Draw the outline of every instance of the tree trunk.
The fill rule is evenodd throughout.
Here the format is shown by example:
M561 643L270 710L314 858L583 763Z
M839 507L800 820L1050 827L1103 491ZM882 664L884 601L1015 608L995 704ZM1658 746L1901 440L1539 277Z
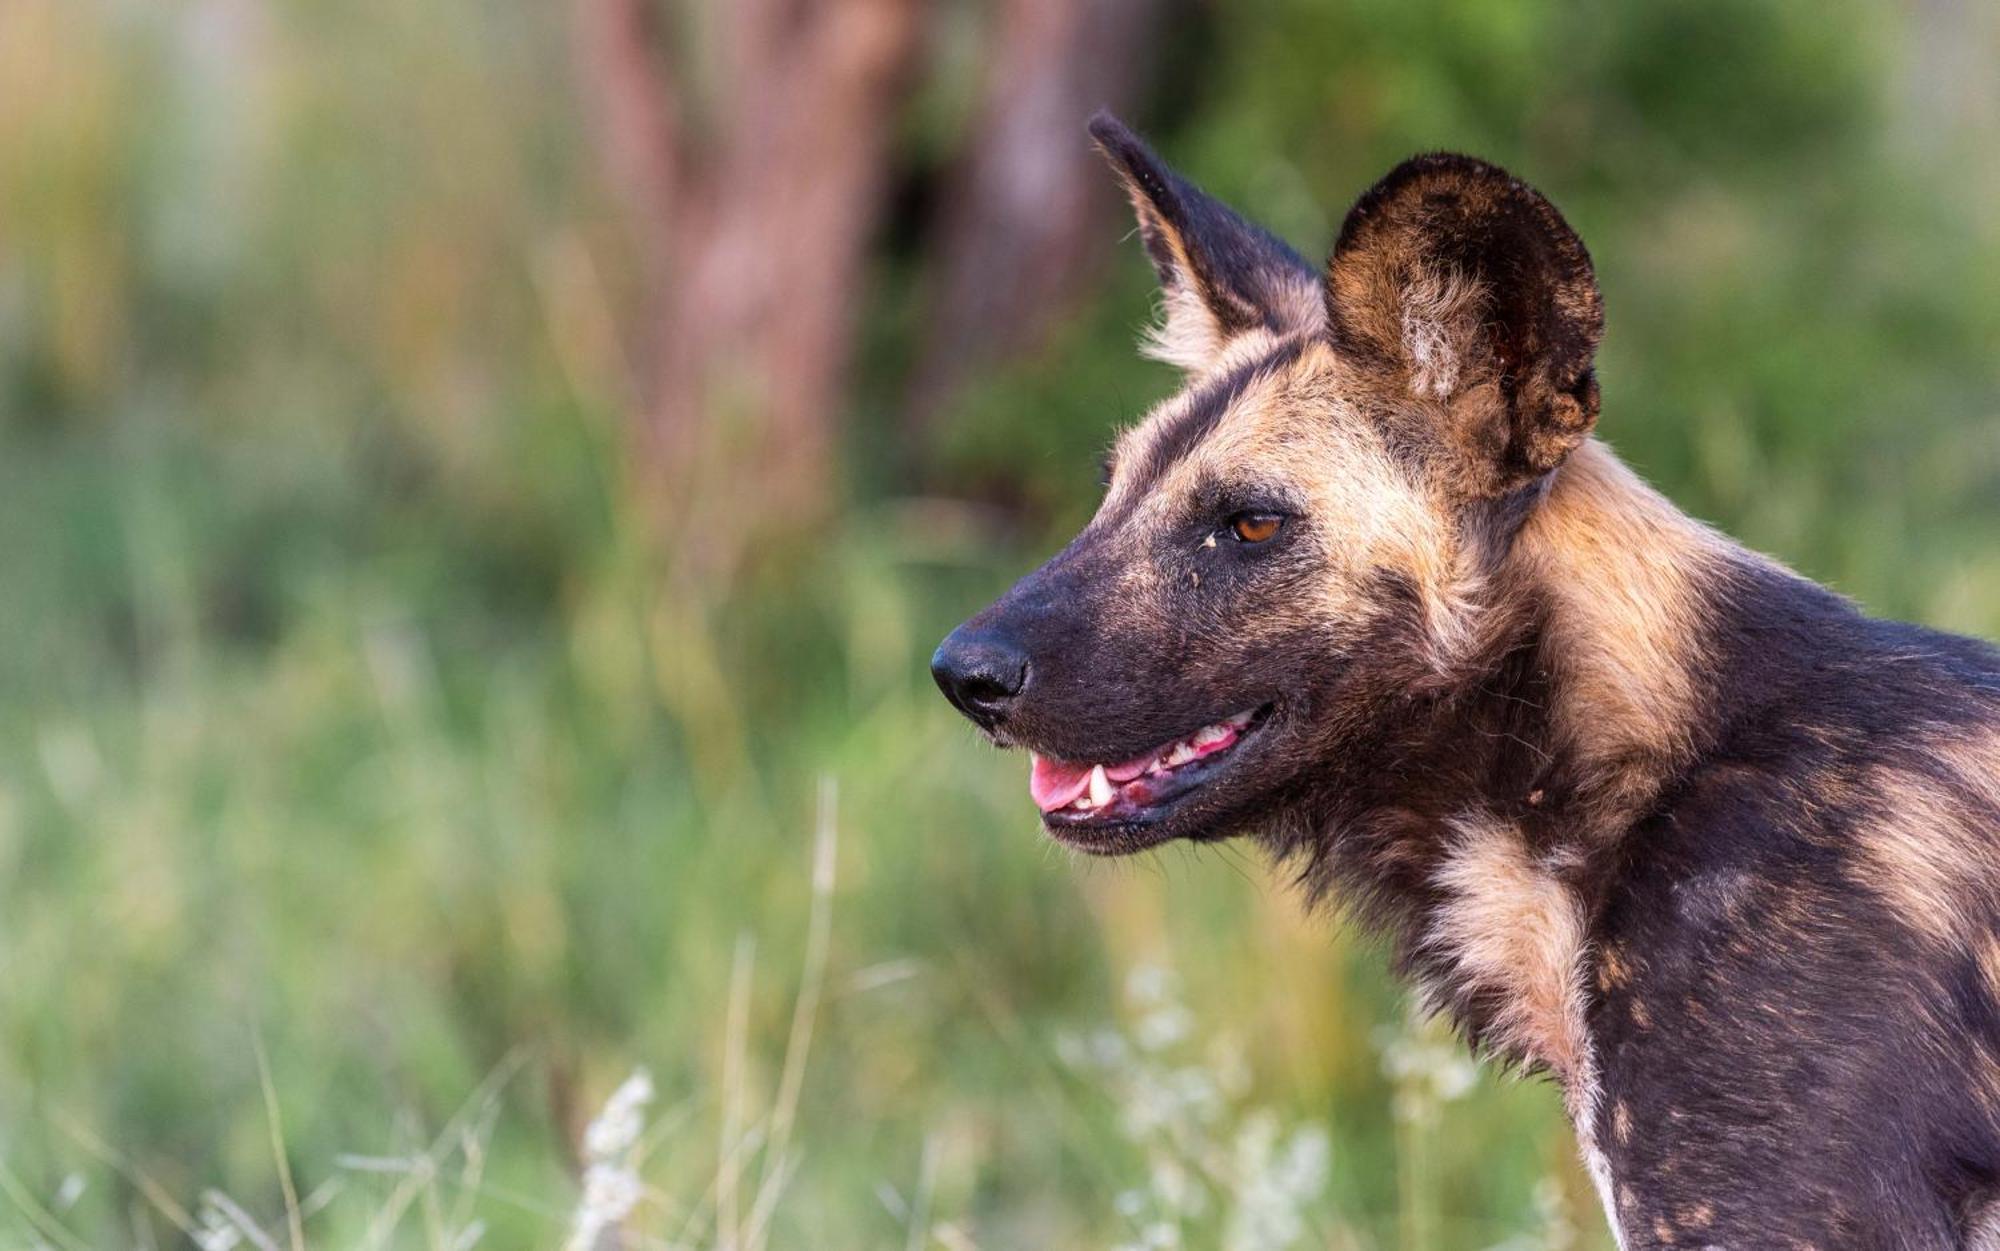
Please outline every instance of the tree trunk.
M642 266L640 324L633 335L642 407L633 436L649 502L670 536L699 535L701 564L726 574L752 545L801 534L826 517L832 501L835 438L860 300L864 258L887 177L895 115L910 82L921 22L921 0L685 0L668 10L648 0L574 0L579 61L607 177L626 204ZM712 88L694 99L691 55L680 33L703 38L703 63L713 67Z
M1097 107L1128 108L1142 87L1164 5L1161 0L1003 0L996 21L981 107L947 192L927 306L929 330L906 397L906 421L920 443L961 386L981 370L1040 351L1092 283L1100 260L1116 240L1119 197L1086 138L1084 124Z

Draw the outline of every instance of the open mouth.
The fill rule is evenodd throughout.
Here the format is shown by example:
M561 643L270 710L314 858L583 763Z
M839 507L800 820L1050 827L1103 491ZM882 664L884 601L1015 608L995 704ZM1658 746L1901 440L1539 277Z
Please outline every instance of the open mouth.
M1063 841L1085 846L1102 841L1101 836L1121 829L1155 823L1170 809L1216 778L1242 744L1259 730L1271 707L1267 705L1214 722L1135 758L1117 763L1056 761L1034 754L1029 788L1050 832Z

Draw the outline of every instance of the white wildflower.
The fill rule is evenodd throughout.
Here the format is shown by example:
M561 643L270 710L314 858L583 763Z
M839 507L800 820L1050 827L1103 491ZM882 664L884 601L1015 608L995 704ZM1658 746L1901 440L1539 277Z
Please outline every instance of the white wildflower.
M606 1164L596 1164L587 1169L584 1181L584 1205L605 1217L603 1224L614 1224L628 1216L638 1202L643 1192L642 1183L632 1170Z
M639 1067L611 1095L598 1115L585 1130L583 1146L586 1157L593 1161L609 1160L629 1150L636 1142L643 1129L645 1109L654 1099L654 1086L647 1070Z
M1432 1072L1433 1089L1440 1099L1447 1102L1456 1100L1469 1093L1477 1081L1478 1071L1476 1065L1464 1055L1455 1052L1445 1058Z
M1567 1196L1559 1181L1552 1177L1545 1177L1537 1183L1535 1191L1535 1204L1541 1227L1539 1245L1541 1251L1568 1251L1577 1244L1578 1232L1571 1218Z
M1177 981L1172 971L1161 965L1143 964L1133 968L1127 976L1125 990L1127 1001L1138 1008L1150 1008L1174 1003L1177 998Z
M1277 1184L1289 1194L1301 1201L1315 1197L1324 1189L1330 1175L1331 1141L1327 1131L1320 1125L1306 1125L1294 1130L1276 1161L1275 1176Z
M1155 1154L1150 1165L1150 1189L1161 1210L1177 1217L1198 1217L1207 1210L1207 1193L1196 1177L1176 1159L1164 1154Z
M1438 1104L1420 1091L1405 1090L1393 1095L1391 1101L1392 1116L1397 1123L1421 1127L1433 1126L1438 1120Z
M1197 1017L1180 1001L1178 983L1170 968L1150 963L1133 969L1124 983L1130 1033L1105 1028L1085 1036L1065 1032L1054 1039L1058 1055L1070 1068L1095 1074L1116 1100L1122 1134L1142 1150L1147 1170L1146 1187L1118 1193L1115 1210L1131 1232L1110 1251L1175 1251L1188 1246L1222 1247L1227 1251L1292 1251L1303 1246L1313 1224L1308 1213L1323 1197L1330 1173L1330 1139L1320 1126L1290 1127L1271 1112L1241 1106L1253 1083L1245 1048L1235 1038L1196 1040Z
M1397 1120L1410 1125L1429 1126L1439 1121L1443 1105L1466 1096L1476 1084L1479 1070L1456 1040L1443 1033L1435 1024L1414 1016L1402 1027L1379 1027L1371 1036L1381 1055L1382 1071L1397 1086L1391 1109Z
M1224 1111L1224 1101L1218 1085L1211 1074L1199 1066L1186 1066L1170 1074L1169 1085L1178 1108L1188 1117L1199 1123L1212 1124L1220 1118Z
M205 1199L200 1208L198 1217L199 1226L190 1234L199 1251L233 1251L243 1240L243 1234L229 1216L211 1201Z
M636 1206L643 1193L642 1183L632 1169L607 1163L589 1165L585 1172L582 1198L576 1211L569 1246L579 1251L595 1246L603 1233L623 1222Z
M1259 1109L1245 1118L1237 1132L1234 1145L1235 1163L1234 1173L1239 1177L1260 1176L1268 1173L1270 1158L1279 1130L1276 1116L1267 1109Z
M1092 1064L1103 1069L1112 1069L1124 1063L1130 1055L1130 1049L1124 1037L1115 1030L1104 1029L1096 1032L1092 1037L1090 1044Z
M1303 1127L1282 1139L1276 1116L1261 1111L1246 1120L1237 1138L1235 1168L1238 1186L1237 1201L1227 1225L1223 1244L1227 1251L1281 1251L1296 1246L1308 1232L1307 1210L1321 1195L1329 1178L1330 1143L1324 1131L1316 1126Z
M232 1251L241 1241L241 1234L234 1226L224 1222L209 1222L196 1229L192 1236L199 1251Z
M71 1209L84 1193L86 1186L85 1178L79 1173L71 1172L65 1176L53 1198L54 1211L61 1212Z
M1178 1114L1173 1095L1163 1079L1164 1075L1147 1066L1131 1072L1121 1103L1121 1122L1127 1137L1138 1142L1147 1141L1175 1123Z
M587 1162L580 1201L574 1213L570 1238L566 1244L570 1251L585 1251L597 1245L603 1233L619 1226L631 1213L643 1195L643 1186L631 1159L644 1127L644 1112L655 1095L650 1075L641 1067L616 1089L584 1132L583 1149Z
M1193 1030L1193 1015L1181 1005L1162 1005L1145 1014L1137 1023L1134 1033L1141 1050L1158 1052L1184 1040Z

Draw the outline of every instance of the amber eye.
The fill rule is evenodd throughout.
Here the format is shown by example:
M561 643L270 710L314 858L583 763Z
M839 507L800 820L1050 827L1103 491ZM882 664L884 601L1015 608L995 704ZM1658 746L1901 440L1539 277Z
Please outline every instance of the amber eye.
M1263 543L1275 537L1283 526L1283 518L1274 514L1246 513L1235 517L1230 524L1231 531L1238 541L1249 544Z

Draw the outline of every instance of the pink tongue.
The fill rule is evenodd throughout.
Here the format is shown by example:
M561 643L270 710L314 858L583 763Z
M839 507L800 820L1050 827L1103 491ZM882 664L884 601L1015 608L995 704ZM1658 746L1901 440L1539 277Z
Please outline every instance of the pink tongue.
M1094 766L1090 764L1066 764L1035 755L1032 764L1030 783L1031 795L1041 811L1048 812L1066 807L1087 791ZM1107 775L1114 782L1123 783L1139 777L1154 758L1151 753L1119 764L1106 766Z
M1041 811L1050 812L1066 807L1087 791L1093 766L1063 764L1038 755L1033 755L1030 782L1031 795Z

